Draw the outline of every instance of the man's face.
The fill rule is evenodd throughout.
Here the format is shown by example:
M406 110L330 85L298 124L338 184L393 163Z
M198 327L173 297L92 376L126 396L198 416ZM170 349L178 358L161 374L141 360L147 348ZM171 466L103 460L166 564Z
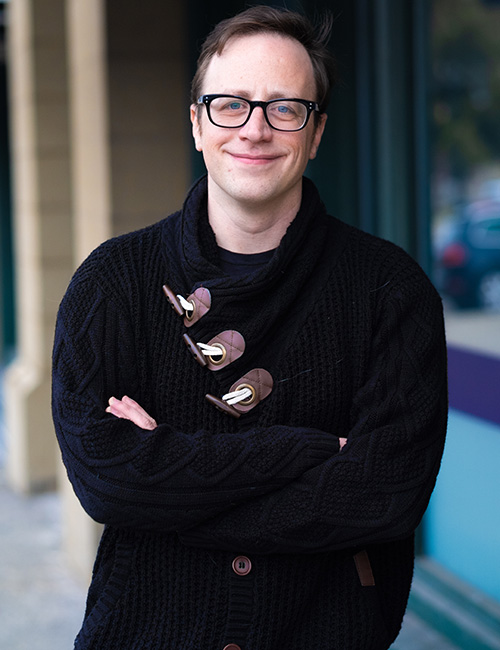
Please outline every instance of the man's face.
M326 116L322 115L317 127L312 114L304 130L294 132L283 132L272 129L267 123L262 108L255 108L248 122L242 127L234 129L216 127L209 120L205 109L191 106L191 116L196 147L203 154L208 173L209 198L225 208L235 204L253 211L286 206L296 207L297 198L301 197L301 179L308 161L315 157L323 132ZM316 91L312 64L306 50L298 41L275 34L258 34L234 38L228 42L221 55L215 55L210 61L203 83L202 94L220 93L241 96L248 99L265 101L278 98L298 98L316 101Z

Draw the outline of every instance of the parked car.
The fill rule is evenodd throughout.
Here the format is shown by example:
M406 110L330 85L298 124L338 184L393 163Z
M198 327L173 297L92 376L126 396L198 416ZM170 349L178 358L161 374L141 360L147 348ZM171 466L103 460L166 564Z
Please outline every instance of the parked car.
M436 263L436 284L444 297L450 298L458 308L482 308L500 311L500 201L477 201L467 205L459 211L445 243L440 246L435 255Z

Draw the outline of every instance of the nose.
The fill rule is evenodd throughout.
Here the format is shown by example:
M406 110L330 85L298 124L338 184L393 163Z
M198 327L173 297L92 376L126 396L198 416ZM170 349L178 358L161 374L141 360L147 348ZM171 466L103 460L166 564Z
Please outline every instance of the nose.
M254 141L268 140L272 138L272 129L265 118L264 109L258 105L253 110L247 123L238 131L241 138L247 139Z

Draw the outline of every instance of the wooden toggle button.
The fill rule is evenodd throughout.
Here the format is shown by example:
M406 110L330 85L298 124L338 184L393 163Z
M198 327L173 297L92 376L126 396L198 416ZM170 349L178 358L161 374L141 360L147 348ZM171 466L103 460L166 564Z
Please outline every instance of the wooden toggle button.
M210 403L218 409L224 413L230 415L235 418L239 418L240 414L234 407L223 400L217 397L210 394L206 394L205 399Z
M197 345L187 333L183 334L183 339L185 343L192 355L199 364L204 368L207 364L205 358L201 351Z
M177 315L184 316L185 312L177 296L167 284L163 284L163 291L169 302Z

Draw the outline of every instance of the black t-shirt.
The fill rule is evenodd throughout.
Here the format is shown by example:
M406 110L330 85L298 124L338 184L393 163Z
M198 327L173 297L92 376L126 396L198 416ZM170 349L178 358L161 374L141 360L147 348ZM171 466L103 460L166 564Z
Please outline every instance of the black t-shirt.
M219 247L219 253L220 267L224 272L233 277L239 277L253 272L268 263L274 254L274 250L251 254L236 253Z

